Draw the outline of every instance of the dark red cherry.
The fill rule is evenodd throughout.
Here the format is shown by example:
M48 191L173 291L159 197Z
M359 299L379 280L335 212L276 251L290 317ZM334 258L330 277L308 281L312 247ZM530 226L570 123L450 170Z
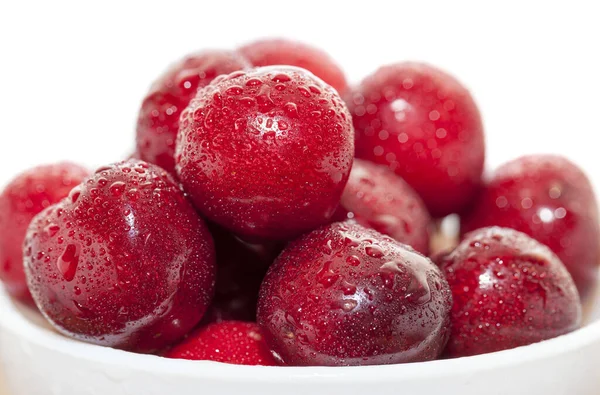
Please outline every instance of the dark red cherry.
M33 217L47 207L66 197L74 186L78 185L89 173L85 168L75 164L65 162L35 167L24 172L15 177L5 188L0 195L0 278L7 290L12 296L28 303L33 303L28 289L23 268L22 246L26 231Z
M239 54L235 52L222 50L207 50L194 54L190 54L169 68L153 85L144 99L138 116L137 131L137 151L135 157L160 166L169 171L174 172L174 157L176 137L178 132L180 115L199 89L207 85L217 76L250 67L249 63Z
M340 206L336 215L337 220L352 219L366 227L374 229L412 247L423 254L427 254L429 250L429 231L431 219L423 202L413 189L403 180L386 167L361 160L356 158L347 184L341 199Z
M343 93L347 88L347 84L346 79L342 70L327 53L319 49L300 42L283 39L266 39L253 42L242 47L238 50L255 66L288 65L304 68L309 71L337 90L338 92Z
M142 352L149 352L163 348L179 339L197 325L207 308L214 291L215 271L213 242L207 228L172 177L163 168L140 161L130 160L98 169L94 175L72 190L69 196L36 216L29 227L24 244L24 264L30 290L37 305L49 321L63 334L87 342Z
M200 329L192 334L181 343L164 355L168 358L195 360L209 360L219 362L242 365L252 365L275 366L277 363L264 340L261 329L254 322L224 321L219 323L214 323Z
M182 114L177 147L177 172L186 191L202 214L218 224L247 239L288 239L315 228L329 221L337 207L351 168L354 149L353 132L350 116L343 102L333 89L304 70L289 66L259 68L246 72L239 72L218 78L201 91Z
M374 365L433 360L438 357L444 348L449 332L449 313L451 306L451 294L446 282L438 268L427 258L407 246L377 232L354 223L335 223L314 231L291 243L281 254L269 270L261 288L257 318L275 355L287 365Z
M471 211L462 219L462 233L482 227L493 225L512 228L525 233L549 247L556 253L572 276L584 301L590 297L596 285L600 260L600 223L597 200L589 180L581 169L564 157L553 155L530 155L513 160L498 168L490 178Z
M480 185L485 156L483 127L479 112L469 92L453 77L433 67L416 63L398 63L381 68L367 78L347 95L347 102L352 115L356 132L356 157L387 165L406 181L422 198L433 216L440 217L465 209L472 201Z
M440 258L440 264L452 291L454 301L451 314L452 331L446 352L449 357L469 356L508 349L537 342L564 334L579 328L581 321L581 306L577 290L571 277L560 260L550 249L523 233L507 228L492 227L480 229L468 234L454 251Z

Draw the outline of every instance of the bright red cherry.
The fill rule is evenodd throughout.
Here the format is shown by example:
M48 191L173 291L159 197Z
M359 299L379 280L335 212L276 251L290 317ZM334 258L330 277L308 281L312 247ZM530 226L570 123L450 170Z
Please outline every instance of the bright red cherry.
M433 217L441 217L454 212L460 212L471 202L480 185L484 162L484 135L480 114L469 92L455 79L442 71L426 65L414 63L400 63L383 67L367 78L347 96L347 102L352 115L356 132L356 157L387 165L412 186L424 201Z
M252 244L242 241L229 232L211 223L209 227L214 240L217 260L217 280L214 298L203 320L205 323L231 320L256 321L256 307L259 289L268 268L282 248L277 245L267 244Z
M438 357L446 344L450 329L449 314L451 306L451 295L447 284L438 268L428 259L407 246L377 232L354 223L335 223L314 231L291 243L281 254L269 270L261 288L257 318L275 355L288 365L373 365L432 360Z
M600 262L600 223L597 200L589 180L577 166L563 157L552 155L531 155L516 159L498 168L491 177L469 214L462 219L462 233L482 227L495 225L512 228L525 233L551 248L565 265L572 276L584 301L591 296L597 282L598 266Z
M341 200L340 207L336 214L337 220L352 219L366 227L374 229L412 247L423 254L427 254L429 250L429 231L431 219L423 202L413 189L403 180L386 167L361 160L356 158Z
M329 221L337 207L351 168L354 150L353 133L350 116L343 102L335 91L303 69L289 66L259 68L220 77L201 91L182 114L180 131L177 144L177 172L185 189L204 216L224 227L248 239L288 239L315 228Z
M191 335L164 355L168 358L195 360L208 360L232 364L245 365L252 365L275 366L277 363L270 351L257 324L249 322L231 321L225 321L218 323L214 323L202 328Z
M523 233L507 228L492 227L480 229L468 234L455 250L441 259L440 263L452 291L454 302L451 313L452 331L446 352L451 357L469 356L508 349L537 342L571 332L581 325L581 305L577 291L571 277L559 259L551 250Z
M288 65L304 68L309 71L337 90L338 92L343 93L347 88L347 83L343 71L327 53L319 49L300 42L283 39L266 39L253 42L242 47L238 50L255 66Z
M235 52L220 50L208 50L189 55L174 65L154 83L144 99L138 116L137 133L137 147L139 158L148 162L156 164L173 173L175 165L174 160L175 144L179 126L179 118L181 113L195 95L198 89L204 87L217 76L250 67L249 63L240 55Z
M68 195L72 188L79 184L89 173L86 169L78 165L66 162L35 167L20 174L11 181L0 195L0 278L8 291L12 296L28 303L32 303L23 268L22 246L26 231L33 217L47 207L57 202Z
M102 345L143 352L150 352L170 345L188 332L199 322L207 308L214 291L215 273L213 242L206 227L171 176L163 168L140 161L131 160L98 169L94 175L72 190L69 196L36 216L29 227L24 244L24 264L30 290L39 309L60 332L76 339Z

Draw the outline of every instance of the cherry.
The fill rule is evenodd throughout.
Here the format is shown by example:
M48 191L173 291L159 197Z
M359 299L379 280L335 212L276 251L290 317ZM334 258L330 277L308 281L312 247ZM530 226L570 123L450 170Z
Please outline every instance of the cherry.
M356 157L387 165L412 186L424 201L433 217L441 217L454 212L459 212L469 205L480 185L484 162L484 139L482 123L478 109L468 91L454 78L430 66L414 63L400 63L383 67L367 78L349 94L347 102L353 117L356 134Z
M131 160L98 169L95 174L73 190L67 198L43 211L31 223L24 242L24 264L30 290L39 309L60 332L73 338L101 345L143 352L150 352L165 347L182 337L199 322L207 308L213 294L215 275L213 242L206 227L171 176L157 166L140 161Z
M314 231L291 243L281 254L269 270L261 288L257 318L275 355L288 365L370 365L432 360L438 357L445 345L449 334L450 323L451 293L440 271L430 260L406 246L377 232L354 223L334 223Z
M336 215L338 220L349 218L366 227L374 229L412 247L423 254L427 254L429 250L429 228L431 219L425 205L413 189L403 180L386 167L356 159L341 200L341 204Z
M260 327L256 323L235 321L224 321L219 323L213 323L198 330L181 343L165 354L167 358L194 360L208 360L232 364L273 366L277 365L263 337Z
M552 155L530 155L511 161L497 169L478 198L472 210L462 221L462 231L467 232L481 227L494 225L512 228L525 233L552 249L566 266L573 278L584 301L590 297L597 282L597 272L600 261L600 222L597 203L591 184L583 172L574 164L563 157Z
M452 329L446 352L451 357L475 355L518 347L558 336L576 330L581 324L581 305L576 288L569 274L559 259L551 250L523 233L507 228L492 227L480 229L466 235L455 250L441 259L440 263L452 291L454 301L451 314Z
M328 222L337 207L351 168L354 150L352 125L347 109L337 93L305 70L289 66L261 68L220 77L201 91L181 115L181 129L178 137L176 158L178 175L185 189L203 215L222 226L248 239L288 239Z
M205 323L233 320L246 321L256 321L256 307L259 289L268 268L282 248L277 245L269 244L252 244L242 241L229 232L211 223L209 227L214 240L217 260L217 279L215 293L212 303L203 319Z
M47 207L57 202L68 195L72 188L79 184L90 172L78 165L66 162L40 166L28 170L15 177L6 187L0 195L0 277L10 295L27 303L33 303L27 285L23 267L22 246L26 231L33 217Z
M137 147L139 158L148 162L156 164L173 173L175 165L174 160L175 142L179 127L179 118L181 113L195 95L198 89L204 87L219 75L250 67L249 63L239 53L220 50L209 50L189 55L174 65L154 83L142 103L138 118L137 131Z
M319 49L300 42L283 39L266 39L249 43L238 50L255 66L288 65L304 68L312 73L341 93L347 89L347 83L343 71L327 53Z

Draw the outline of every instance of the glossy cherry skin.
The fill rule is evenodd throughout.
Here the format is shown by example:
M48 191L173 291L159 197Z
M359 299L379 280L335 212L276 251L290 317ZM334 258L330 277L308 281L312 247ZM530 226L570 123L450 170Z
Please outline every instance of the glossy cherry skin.
M232 364L245 365L252 365L275 366L277 362L272 355L259 326L255 323L236 321L225 321L218 323L214 323L201 328L165 354L167 358L194 360L207 360Z
M94 175L72 191L70 196L36 216L29 227L24 244L24 263L29 287L37 306L55 328L69 337L97 344L141 352L151 352L172 344L192 329L200 321L213 295L215 278L214 246L207 228L172 178L165 170L141 161L131 160L98 169Z
M39 166L28 170L15 177L5 188L0 195L0 278L9 294L16 298L28 303L32 303L23 268L22 246L26 231L33 217L47 207L57 202L68 195L72 188L79 184L90 173L87 169L75 164L66 162Z
M174 172L174 157L176 137L179 129L179 118L181 113L195 95L198 89L204 87L217 76L250 67L249 63L239 54L235 52L222 50L208 50L189 55L170 67L153 85L144 99L138 116L136 141L139 159L159 165L170 172Z
M352 219L365 227L374 229L412 247L423 254L428 254L429 248L429 230L431 222L430 216L423 202L413 189L403 180L386 167L358 159L354 163L336 215L337 220Z
M468 234L453 252L440 259L440 265L452 290L454 302L451 313L452 331L446 352L449 357L471 356L518 347L558 336L576 330L581 324L581 305L577 291L571 277L560 260L550 249L523 233L507 228L483 228Z
M312 73L341 93L345 92L347 88L347 82L344 73L338 64L325 52L319 49L300 42L283 39L265 39L249 43L238 50L242 54L255 66L288 65L304 68Z
M451 306L451 293L439 269L428 259L407 246L377 232L354 223L334 223L314 231L291 243L276 260L269 270L261 288L257 318L275 355L287 365L322 365L327 366L388 364L432 360L438 357L445 346L449 333L449 313Z
M177 171L182 184L202 214L211 220L239 235L251 240L288 239L315 228L329 221L337 207L351 168L354 150L353 133L350 116L343 102L335 91L303 69L289 66L261 68L220 77L201 91L182 114L177 146Z
M282 248L277 244L252 244L242 241L229 232L211 223L209 227L215 243L217 266L217 280L214 298L204 318L202 323L219 322L231 320L256 321L256 308L259 289L268 268Z
M589 180L577 166L563 157L552 155L531 155L516 159L498 168L491 177L469 214L462 218L462 233L482 227L493 225L512 228L525 233L551 248L566 266L577 286L583 302L591 296L596 285L598 266L600 262L600 220L598 214L597 200Z
M438 217L461 211L468 206L480 186L485 154L483 127L479 112L469 92L456 80L448 74L427 65L415 63L399 63L380 68L347 95L347 102L352 115L356 132L356 157L387 165L415 189L424 201L433 216Z

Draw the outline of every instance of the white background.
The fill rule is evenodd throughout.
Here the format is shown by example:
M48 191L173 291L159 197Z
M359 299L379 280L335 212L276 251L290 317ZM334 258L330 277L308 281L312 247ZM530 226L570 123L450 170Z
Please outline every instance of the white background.
M487 130L488 168L493 168L505 160L527 152L562 152L583 166L598 187L600 183L597 137L599 131L600 75L598 7L593 3L566 3L493 1L470 2L376 1L263 1L125 2L28 2L0 0L0 186L21 169L40 163L68 159L95 166L121 159L133 149L135 120L140 101L152 80L170 63L188 52L204 48L234 47L251 39L267 36L281 36L299 39L326 49L345 69L350 81L356 82L382 64L403 60L423 60L439 66L454 74L469 87L479 104Z
M133 150L135 120L140 101L152 80L170 63L190 51L206 48L234 47L256 37L281 36L307 41L328 51L344 68L351 82L356 82L382 64L403 60L424 60L450 71L472 90L483 115L487 133L488 169L526 152L562 152L584 167L600 191L600 155L598 143L600 106L600 14L595 0L587 2L513 1L459 1L429 2L418 0L309 1L203 0L176 2L79 1L75 2L0 0L0 188L17 172L36 164L68 159L93 166L118 160Z

